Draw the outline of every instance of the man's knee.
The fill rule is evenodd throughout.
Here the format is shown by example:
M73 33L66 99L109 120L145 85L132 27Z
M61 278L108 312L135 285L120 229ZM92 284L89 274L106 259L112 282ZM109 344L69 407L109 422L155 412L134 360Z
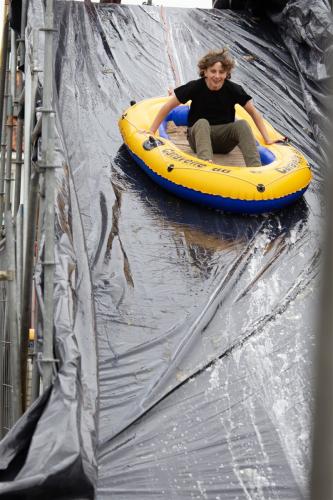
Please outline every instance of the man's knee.
M250 134L252 134L252 130L250 126L247 121L242 119L243 120L238 120L235 122L234 123L235 129L239 135Z
M210 130L210 125L207 119L201 118L202 119L197 120L193 126L194 131L195 130L202 129Z

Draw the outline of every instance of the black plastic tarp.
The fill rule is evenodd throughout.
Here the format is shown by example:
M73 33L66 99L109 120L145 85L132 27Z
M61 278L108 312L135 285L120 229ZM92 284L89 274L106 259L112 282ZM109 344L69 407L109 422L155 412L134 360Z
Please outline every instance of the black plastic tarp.
M272 14L272 18L278 25L284 41L289 50L298 71L304 99L304 104L318 144L324 157L329 161L330 145L330 138L332 134L332 116L333 108L331 96L332 92L333 64L333 27L331 5L328 0L322 0L315 2L309 2L305 0L289 1L280 15Z
M37 401L0 444L0 494L6 498L20 494L22 498L53 498L196 499L306 499L308 492L312 398L312 364L315 342L321 229L321 185L325 165L314 136L297 67L274 23L241 12L91 4L57 1L55 7L57 33L55 37L55 100L57 136L57 161L64 165L58 172L57 209L57 264L55 314L56 354L60 361L60 372L48 394ZM168 88L196 77L196 60L208 50L227 45L239 64L232 78L247 89L266 118L308 157L315 177L303 200L281 212L250 217L220 213L175 198L150 181L132 161L122 143L116 122L131 101L166 94ZM31 44L33 30L42 24L43 2L34 0L30 4L27 33ZM299 52L298 66L309 63ZM325 88L317 92L325 98Z

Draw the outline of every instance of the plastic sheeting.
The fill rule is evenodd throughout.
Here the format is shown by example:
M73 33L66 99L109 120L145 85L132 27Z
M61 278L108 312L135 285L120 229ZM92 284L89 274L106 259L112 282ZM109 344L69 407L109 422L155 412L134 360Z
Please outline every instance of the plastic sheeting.
M314 350L321 211L319 194L323 164L306 113L298 72L274 25L238 12L88 4L57 1L56 8L55 72L57 125L57 162L62 161L64 168L58 172L56 301L55 305L56 353L60 361L60 372L51 390L23 417L0 445L0 493L5 499L19 493L23 498L94 498L143 499L294 499L307 497L310 453L312 356ZM166 94L167 88L196 77L196 60L209 49L228 45L239 63L233 77L253 95L256 105L273 125L287 136L309 158L315 177L303 200L283 212L253 217L228 215L186 203L158 188L135 166L123 146L116 122L130 101ZM30 5L28 34L41 24L42 2L35 0Z
M333 16L330 2L326 0L321 0L312 3L305 0L289 1L281 14L272 15L272 19L278 24L282 37L292 56L298 70L303 93L305 106L318 144L325 158L329 157L330 141L332 134L332 119L333 107L332 103L333 59Z

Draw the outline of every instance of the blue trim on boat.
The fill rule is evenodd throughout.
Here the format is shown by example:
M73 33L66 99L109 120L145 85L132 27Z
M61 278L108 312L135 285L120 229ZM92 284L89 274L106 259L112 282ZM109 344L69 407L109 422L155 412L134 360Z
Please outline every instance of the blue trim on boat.
M159 133L160 137L167 139L169 139L169 136L167 132L167 124L168 120L166 118L161 124L159 128Z
M305 188L293 194L270 200L245 200L235 199L214 195L207 194L188 188L179 185L165 178L151 170L145 163L145 162L132 152L127 145L128 151L135 161L140 167L152 180L163 188L175 195L189 201L213 208L228 212L254 214L257 214L281 209L297 200L303 195L307 188Z
M188 106L180 105L170 111L166 118L166 121L172 121L174 122L176 126L188 126L188 119L190 107Z
M264 166L269 164L276 160L276 157L274 153L267 148L263 146L257 146L258 151L260 156L261 164Z

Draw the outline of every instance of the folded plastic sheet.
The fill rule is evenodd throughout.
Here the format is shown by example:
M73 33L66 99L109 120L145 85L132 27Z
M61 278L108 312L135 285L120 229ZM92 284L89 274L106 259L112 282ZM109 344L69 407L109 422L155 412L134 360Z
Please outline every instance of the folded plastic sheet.
M330 143L333 131L332 126L333 107L332 102L333 76L333 17L331 3L326 0L320 0L312 3L305 0L294 0L289 2L279 15L272 15L272 19L276 22L283 39L290 52L298 70L304 98L304 102L315 137L324 157L329 163Z
M321 212L319 194L323 163L307 117L298 71L274 24L238 12L99 5L57 1L56 8L55 73L57 125L57 162L63 162L63 171L58 170L57 219L57 267L55 312L56 352L60 362L60 371L48 397L40 400L1 443L0 493L6 498L19 493L24 498L84 498L112 498L140 499L201 498L215 499L256 498L294 499L307 497L310 451L312 357L315 342ZM226 45L239 62L233 78L247 89L266 118L309 158L315 178L303 200L283 212L253 217L224 214L184 202L163 191L138 170L122 144L116 121L131 101L166 94L168 88L196 77L196 60L209 49ZM40 23L42 3L36 0L31 3L28 31Z

